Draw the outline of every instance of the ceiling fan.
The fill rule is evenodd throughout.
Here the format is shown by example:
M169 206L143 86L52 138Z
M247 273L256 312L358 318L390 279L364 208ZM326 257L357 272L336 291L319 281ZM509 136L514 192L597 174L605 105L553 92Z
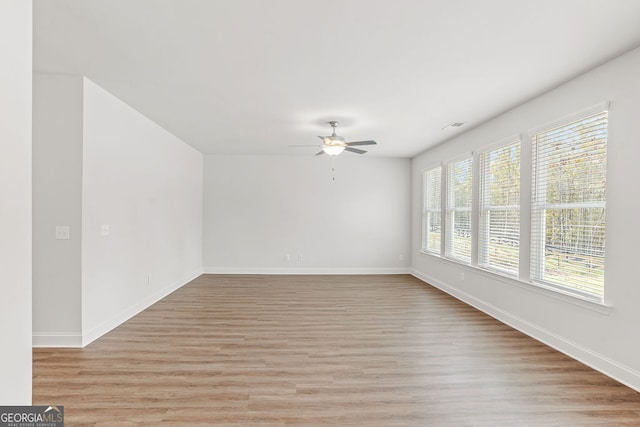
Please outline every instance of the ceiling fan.
M336 128L338 125L338 121L330 121L329 124L332 128L332 134L329 136L318 136L323 141L320 146L322 150L315 155L327 154L331 156L336 156L340 154L344 151L347 151L359 154L363 154L368 151L351 147L356 146L377 145L377 143L372 140L345 142L345 138L336 134ZM305 147L310 145L301 145ZM292 146L296 148L301 146Z

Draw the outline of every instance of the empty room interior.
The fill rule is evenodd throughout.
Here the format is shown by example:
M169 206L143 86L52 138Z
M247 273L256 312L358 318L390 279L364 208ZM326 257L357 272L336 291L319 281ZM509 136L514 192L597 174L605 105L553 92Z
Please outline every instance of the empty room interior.
M637 272L640 159L640 0L552 0L322 0L0 0L0 193L1 199L0 406L60 406L67 425L452 426L640 426L640 289Z

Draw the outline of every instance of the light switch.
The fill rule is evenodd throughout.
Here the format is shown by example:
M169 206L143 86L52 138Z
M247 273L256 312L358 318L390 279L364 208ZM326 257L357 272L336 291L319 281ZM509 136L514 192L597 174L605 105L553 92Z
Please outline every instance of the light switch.
M110 231L109 225L107 224L102 224L101 227L101 236L103 236L104 237L109 235Z
M60 225L55 227L55 238L58 240L69 240L70 238L70 226L62 226Z

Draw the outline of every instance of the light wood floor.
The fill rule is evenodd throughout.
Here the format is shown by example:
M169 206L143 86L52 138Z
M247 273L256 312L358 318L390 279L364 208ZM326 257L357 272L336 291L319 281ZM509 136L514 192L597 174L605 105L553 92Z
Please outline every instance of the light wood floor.
M640 394L545 346L409 276L202 276L84 349L34 349L33 404L64 404L67 426L95 425L102 426L154 425L305 426L545 426L640 425Z

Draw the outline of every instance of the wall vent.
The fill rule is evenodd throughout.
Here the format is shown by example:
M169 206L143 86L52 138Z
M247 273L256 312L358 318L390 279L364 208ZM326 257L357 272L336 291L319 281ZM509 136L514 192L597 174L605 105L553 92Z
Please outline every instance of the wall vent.
M450 128L459 128L469 123L467 122L454 122L442 128L442 130L444 130Z

